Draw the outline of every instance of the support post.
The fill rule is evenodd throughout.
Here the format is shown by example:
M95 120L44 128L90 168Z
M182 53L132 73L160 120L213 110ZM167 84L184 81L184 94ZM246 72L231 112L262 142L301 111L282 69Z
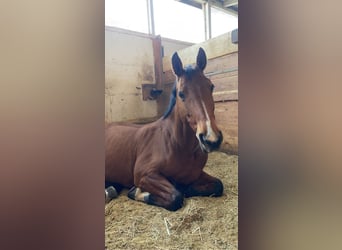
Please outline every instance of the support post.
M147 8L148 22L148 30L149 34L154 35L155 35L155 31L154 16L153 4L153 0L146 0L147 4Z
M210 0L207 1L202 4L202 7L204 19L205 35L205 40L211 39L212 38L211 23L211 7Z

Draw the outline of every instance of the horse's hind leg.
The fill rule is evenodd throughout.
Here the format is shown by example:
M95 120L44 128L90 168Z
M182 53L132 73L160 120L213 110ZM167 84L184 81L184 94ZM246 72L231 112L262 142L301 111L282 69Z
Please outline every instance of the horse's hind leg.
M105 189L111 186L113 186L116 190L118 194L122 191L124 187L120 184L113 182L111 182L105 181Z
M183 192L185 196L185 197L198 196L209 196L218 197L222 195L223 191L223 185L221 181L217 178L213 177L202 171L201 175L200 176L195 182L188 186L184 187Z
M105 203L111 202L110 201L118 196L117 190L114 188L116 187L110 186L109 187L105 189Z
M148 173L150 175L144 176L140 179L138 183L138 187L133 187L128 193L128 197L135 200L144 202L148 204L153 205L159 206L171 211L175 211L182 207L184 198L182 193L177 190L167 179L159 174L155 173Z
M115 183L109 182L105 182L105 203L107 203L113 199L116 198L123 188L121 185Z

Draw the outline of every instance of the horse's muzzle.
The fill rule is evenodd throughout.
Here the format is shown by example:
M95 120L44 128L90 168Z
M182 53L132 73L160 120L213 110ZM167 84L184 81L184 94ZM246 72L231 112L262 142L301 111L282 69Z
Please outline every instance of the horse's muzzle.
M215 141L208 140L204 134L199 134L198 139L199 137L200 145L201 149L205 152L209 153L213 151L218 150L222 142L223 138L222 132L220 130L219 133L217 136L217 140Z

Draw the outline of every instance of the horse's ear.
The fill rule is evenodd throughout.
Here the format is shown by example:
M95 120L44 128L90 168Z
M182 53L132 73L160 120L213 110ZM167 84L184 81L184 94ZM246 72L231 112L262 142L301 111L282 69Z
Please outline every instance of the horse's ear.
M184 73L184 71L182 63L180 58L179 57L177 52L175 52L172 57L172 65L174 73L179 77Z
M205 69L207 62L207 58L204 50L200 46L199 51L197 57L197 62L196 60L198 68L203 71Z

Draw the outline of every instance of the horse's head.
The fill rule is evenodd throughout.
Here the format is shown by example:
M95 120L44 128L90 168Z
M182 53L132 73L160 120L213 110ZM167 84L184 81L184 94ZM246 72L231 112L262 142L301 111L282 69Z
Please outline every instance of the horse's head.
M177 81L175 87L174 94L176 97L176 104L179 115L183 121L188 122L190 126L195 132L201 148L204 151L208 153L219 148L223 138L221 131L218 128L216 124L214 112L215 107L212 94L214 86L210 80L205 76L203 72L206 66L207 62L206 54L202 48L200 48L198 53L195 67L188 67L184 69L181 60L176 52L172 57L172 64L173 70L177 77Z

